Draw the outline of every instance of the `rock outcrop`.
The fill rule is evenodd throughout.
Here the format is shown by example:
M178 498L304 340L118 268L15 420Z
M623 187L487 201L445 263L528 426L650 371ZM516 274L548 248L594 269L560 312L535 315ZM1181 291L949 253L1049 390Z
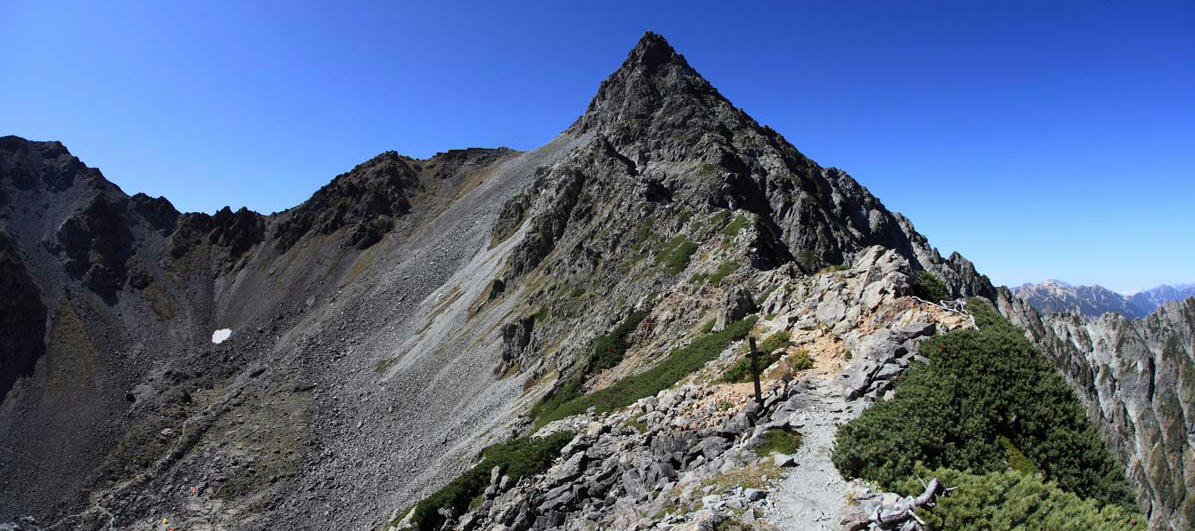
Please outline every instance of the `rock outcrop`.
M1191 409L1195 402L1195 297L1181 302L1168 302L1144 319L1130 320L1112 313L1091 320L1074 314L1042 315L1023 300L1002 289L998 300L1001 313L1026 330L1026 335L1049 355L1087 406L1089 416L1100 424L1104 437L1126 469L1126 475L1138 492L1138 499L1153 528L1180 530L1195 527L1195 499L1188 495L1195 486L1195 418Z
M45 353L44 339L47 318L46 309L40 290L28 273L19 249L8 233L0 228L0 293L4 293L0 300L0 405L19 378L30 376L38 359Z

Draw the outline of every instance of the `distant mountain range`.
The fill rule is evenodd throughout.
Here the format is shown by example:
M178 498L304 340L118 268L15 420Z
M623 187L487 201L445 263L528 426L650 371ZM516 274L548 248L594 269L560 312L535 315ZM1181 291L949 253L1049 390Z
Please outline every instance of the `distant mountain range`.
M1025 300L1038 310L1048 314L1068 312L1078 312L1085 316L1094 317L1110 312L1115 312L1132 319L1140 318L1150 314L1165 302L1182 300L1195 295L1195 284L1163 285L1129 295L1123 295L1098 285L1084 286L1076 286L1057 280L1047 280L1040 283L1027 283L1012 290L1018 297Z

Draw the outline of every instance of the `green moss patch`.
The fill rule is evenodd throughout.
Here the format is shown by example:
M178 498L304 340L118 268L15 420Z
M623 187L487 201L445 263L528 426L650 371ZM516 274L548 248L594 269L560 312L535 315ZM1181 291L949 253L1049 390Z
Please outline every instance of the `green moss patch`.
M751 224L751 220L746 216L740 214L734 218L734 220L723 228L721 232L726 235L733 236Z
M702 273L694 275L692 279L695 284L708 284L716 286L721 285L722 279L732 273L738 268L738 264L734 262L723 262L715 271L708 273Z

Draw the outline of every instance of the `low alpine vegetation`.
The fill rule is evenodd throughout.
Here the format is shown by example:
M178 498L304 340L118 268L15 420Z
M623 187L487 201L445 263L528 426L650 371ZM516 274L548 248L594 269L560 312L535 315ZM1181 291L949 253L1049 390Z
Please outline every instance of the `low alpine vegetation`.
M1003 319L986 300L972 299L967 305L980 328L976 330L957 330L926 340L920 351L929 358L929 365L916 364L908 369L896 388L894 400L877 403L837 432L833 461L844 476L875 481L886 488L894 489L914 474L918 462L930 468L946 467L981 474L1005 472L1011 468L1039 471L1044 480L1062 490L1103 505L1132 503L1122 473L1072 392L1045 357L1023 336L1020 330Z
M950 293L941 280L936 276L928 271L922 270L917 273L913 280L912 286L914 295L923 299L936 303L943 300L951 299Z
M1146 530L1146 520L1142 515L1116 504L1102 505L1094 499L1084 499L1034 475L1011 470L974 474L943 468L931 471L919 467L917 477L934 477L957 489L940 498L935 508L918 510L918 515L933 529L1067 529L1092 531ZM918 480L910 478L900 481L896 491L907 493L921 492L924 488Z
M701 273L693 275L692 280L695 284L707 284L715 286L720 286L723 279L727 276L732 273L738 268L738 264L734 262L725 262L720 264L715 271L708 273Z
M731 343L748 336L756 321L755 315L728 324L723 331L703 333L693 338L687 346L676 349L650 369L619 381L607 388L588 394L583 394L584 381L582 375L575 377L556 390L554 394L533 408L531 414L535 419L535 426L540 427L550 422L581 413L594 406L598 412L615 411L672 386L716 357Z
M481 461L446 485L414 506L411 521L419 530L433 530L441 528L445 520L440 510L458 514L467 508L472 499L482 494L489 482L491 471L496 465L502 472L513 480L544 472L560 454L561 449L573 439L574 432L559 432L542 438L530 437L519 438L491 446L483 451Z
M780 331L769 336L757 345L758 365L761 372L784 356L785 348L791 344L789 331ZM742 357L723 374L723 381L729 383L740 383L752 381L751 363L749 354Z
M597 338L594 343L592 363L592 371L598 371L613 367L620 363L630 345L627 341L628 337L648 315L648 311L634 311L622 320L612 331Z
M749 218L741 214L736 216L732 222L722 229L722 233L729 236L734 236L743 229L750 225L751 222Z
M683 235L678 235L664 244L664 246L657 252L656 259L657 263L663 266L668 274L677 274L684 270L688 265L692 254L697 250L698 246Z
M775 453L788 454L795 453L800 447L802 440L800 434L782 429L771 429L766 432L764 437L764 442L753 449L757 456L764 457Z

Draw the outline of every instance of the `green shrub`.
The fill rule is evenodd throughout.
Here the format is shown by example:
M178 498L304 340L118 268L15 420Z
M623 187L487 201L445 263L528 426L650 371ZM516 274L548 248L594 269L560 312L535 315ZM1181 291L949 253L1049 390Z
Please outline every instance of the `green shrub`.
M1013 326L995 314L986 301L972 300L968 305L982 327L978 330L958 330L930 338L919 349L929 360L929 365L915 364L906 371L896 388L894 400L876 403L857 418L839 429L832 460L844 476L868 479L889 487L913 473L915 464L969 470L982 473L1006 470L1009 466L1009 453L999 441L1003 436L1060 489L1105 503L1131 504L1122 473L1068 386L1041 353Z
M722 233L729 236L734 236L744 228L750 225L751 222L749 218L741 214L736 216L732 222L722 229Z
M724 169L721 165L717 164L706 163L701 165L698 169L698 175L702 177L711 177L716 175Z
M943 300L951 299L950 293L940 279L936 276L928 271L922 270L917 273L913 280L913 291L916 296L936 303Z
M656 258L657 263L661 264L669 274L677 274L684 270L688 265L691 255L697 250L698 246L692 242L684 235L679 235L668 241L657 253Z
M697 336L686 346L675 350L649 370L627 377L606 388L587 395L580 395L582 380L571 381L531 411L536 420L534 426L538 428L552 421L581 413L594 406L598 412L614 411L627 406L644 397L651 396L670 387L717 356L732 342L746 336L755 324L756 316L750 316L744 319L731 323L723 331L706 333ZM562 390L572 393L566 398L558 398Z
M769 429L764 436L764 442L752 450L760 457L765 457L774 453L791 454L796 452L800 447L802 440L800 434L782 429Z
M784 353L783 349L791 344L789 331L780 331L765 338L763 342L757 345L758 365L761 372L781 358ZM752 381L750 354L744 356L723 373L722 381L729 383L740 383Z
M787 330L783 330L770 335L757 345L757 350L761 353L771 354L787 347L791 344L791 335Z
M612 331L597 338L594 343L593 355L590 373L614 367L621 362L629 346L627 338L638 326L649 313L645 311L635 311L628 315Z
M723 262L715 271L708 273L702 273L694 275L692 279L694 283L700 284L705 283L718 286L725 277L732 273L738 268L738 264L734 262Z
M788 361L790 370L799 371L807 370L813 367L813 360L806 351L802 350L790 356Z
M585 375L579 374L567 380L564 384L557 388L549 395L532 407L528 413L530 417L536 419L536 428L550 421L539 422L541 418L546 417L563 407L563 405L583 396Z
M1141 515L1115 504L1103 504L1091 499L1083 499L1033 475L1010 470L994 472L978 475L945 468L931 471L918 467L917 476L924 478L937 477L945 486L958 488L938 498L938 504L930 509L919 509L916 514L928 523L929 529L974 530L1034 529L1094 531L1145 530L1147 520ZM895 490L901 494L918 495L925 489L917 479L909 478L898 483Z
M474 498L483 493L489 482L491 469L496 466L500 467L503 473L515 480L545 471L560 454L560 450L574 438L573 432L560 432L542 438L528 437L515 439L489 447L482 452L482 460L452 481L414 506L412 521L419 530L437 530L443 525L444 517L438 513L440 508L448 508L458 513L466 509Z
M598 337L594 343L593 351L582 373L569 379L549 396L532 407L528 414L533 418L537 418L541 413L554 410L569 401L582 395L585 379L595 372L616 366L623 358L628 347L627 338L650 312L646 311L635 311L628 315L610 332Z
M842 264L840 265L832 265L821 268L817 273L820 274L830 273L848 270L850 269L850 265Z

